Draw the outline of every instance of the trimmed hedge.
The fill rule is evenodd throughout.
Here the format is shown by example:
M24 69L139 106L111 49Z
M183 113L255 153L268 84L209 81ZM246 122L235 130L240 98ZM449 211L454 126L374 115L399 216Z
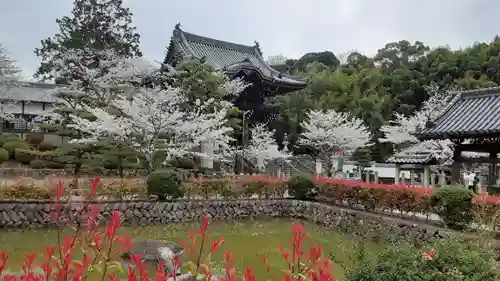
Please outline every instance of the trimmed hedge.
M431 204L436 213L444 220L444 223L451 227L460 229L465 227L474 220L473 214L470 210L472 209L472 201L474 197L474 193L468 189L462 187L452 186L438 188L433 194L430 199Z
M149 194L158 196L159 200L172 199L176 199L184 196L184 192L182 188L182 182L178 174L173 171L169 170L159 170L150 174L147 178L146 185L147 183L147 190Z
M377 184L334 179L317 179L311 179L318 194L312 199L324 202L364 209L370 211L397 211L403 214L408 213L418 213L426 215L439 214L449 226L465 225L471 219L467 217L471 214L482 223L500 226L500 220L496 220L500 215L500 196L492 196L485 194L475 195L470 203L466 200L465 204L460 205L460 217L450 217L458 214L451 207L455 206L456 198L455 193L450 196L437 193L440 189L436 189L398 185ZM214 179L198 178L183 182L181 190L184 194L184 198L191 199L234 198L246 199L256 196L260 198L283 198L287 193L293 181L289 182L279 178L272 178L261 176L242 176L231 179ZM144 194L146 189L145 183L138 182L128 186L126 194ZM25 193L23 191L6 194L0 191L0 198L18 198L19 193ZM48 196L46 190L40 190L37 198ZM164 186L164 175L162 174L159 186ZM440 200L433 202L433 195L439 196ZM170 193L162 187L160 194ZM29 199L31 195L27 194L21 197ZM152 190L150 186L149 193L157 194Z
M8 151L2 148L0 148L0 164L8 160L9 156L9 155Z
M370 211L378 210L383 211L398 211L403 214L408 213L428 215L437 214L438 205L431 205L431 199L434 192L441 189L436 189L398 185L378 184L336 179L317 178L312 180L318 191L317 200L330 203L364 209ZM188 198L249 198L253 195L263 198L282 197L288 189L289 182L281 179L258 176L242 176L233 180L211 179L196 179L185 183L186 194ZM487 223L492 223L499 225L500 221L494 221L500 214L500 196L491 196L484 193L473 197L472 202L468 211L462 210L462 214L471 214ZM444 218L452 226L451 218ZM463 217L458 220L469 220ZM448 199L442 202L449 202L450 197ZM447 214L441 212L442 216Z
M14 158L15 154L15 151L18 149L25 150L29 150L30 148L28 144L22 140L11 140L6 142L5 142L2 147L4 149L9 153L9 158Z

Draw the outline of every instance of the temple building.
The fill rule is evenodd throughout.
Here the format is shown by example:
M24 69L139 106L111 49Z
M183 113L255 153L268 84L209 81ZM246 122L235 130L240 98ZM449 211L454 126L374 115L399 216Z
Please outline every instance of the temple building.
M499 170L497 164L500 163L499 157L500 153L500 87L473 90L458 92L457 96L447 109L434 123L433 126L421 132L418 136L421 140L429 140L450 139L454 144L454 151L452 169L452 182L459 182L461 170L461 163L471 162L475 163L488 164L489 168L488 176L486 182L488 186L498 189ZM488 156L470 158L466 157L467 152L486 154Z
M279 95L302 89L307 86L307 80L301 77L289 75L278 71L274 69L263 60L262 53L257 42L252 46L233 43L205 37L186 32L181 29L180 24L176 24L175 28L169 45L164 63L174 67L185 59L197 59L214 67L216 71L220 71L232 78L239 78L239 77L252 84L233 102L240 110L252 112L252 119L258 121L266 121L278 112L276 107L268 106L264 105L265 96Z

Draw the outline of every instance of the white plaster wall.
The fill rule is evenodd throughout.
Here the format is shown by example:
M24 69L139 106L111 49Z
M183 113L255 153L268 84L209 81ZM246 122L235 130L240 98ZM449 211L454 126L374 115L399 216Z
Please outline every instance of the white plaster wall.
M25 102L24 114L36 115L40 115L41 114L45 111L43 107L43 103L35 102L27 102L26 104Z
M43 103L37 102L25 102L24 105L24 113L23 110L23 104L22 100L17 102L13 102L8 105L3 106L4 110L9 113L16 114L23 114L38 115L49 109L53 107L53 105L51 104L46 104L45 110L43 107Z
M17 114L22 114L22 102L18 101L20 102L9 102L8 104L4 104L3 106L3 110L8 113Z

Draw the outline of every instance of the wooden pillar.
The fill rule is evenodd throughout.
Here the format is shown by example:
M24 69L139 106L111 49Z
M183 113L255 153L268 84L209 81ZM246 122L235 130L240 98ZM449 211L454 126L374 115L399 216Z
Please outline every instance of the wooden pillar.
M461 161L461 148L457 145L455 148L453 155L453 161L451 169L451 183L454 184L458 184L460 181L460 168L461 163L457 161Z
M489 157L490 160L492 160L490 163L488 171L488 176L489 180L488 185L491 186L496 185L497 176L496 172L497 168L496 162L497 158L497 153L495 152L490 152Z
M428 165L424 165L423 179L422 182L424 187L429 187L430 171L430 166Z
M378 171L374 171L374 182L377 183L379 182L379 178Z
M315 169L316 175L319 179L322 175L322 163L321 159L317 158L316 157L315 165Z
M395 184L400 184L400 180L401 166L398 164L396 164L395 171Z
M410 175L409 173L410 178L409 181L411 186L415 185L415 177L414 173L415 174L413 170L410 170Z
M370 181L370 170L365 170L365 182L369 183Z
M444 171L441 171L440 175L439 173L439 186L442 187L446 186L446 173L445 175Z
M435 187L436 185L436 173L432 173L430 179L430 187Z

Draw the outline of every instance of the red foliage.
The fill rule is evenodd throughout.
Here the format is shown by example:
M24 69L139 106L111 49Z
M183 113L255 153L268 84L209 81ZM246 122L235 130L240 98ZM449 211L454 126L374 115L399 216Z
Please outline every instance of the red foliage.
M326 178L313 178L313 182L319 187L319 195L322 200L339 204L343 204L347 201L364 206L368 211L373 209L398 211L406 213L421 213L427 215L434 212L431 207L429 199L433 192L433 188L426 188L419 186L414 186L391 184L372 183L350 180ZM479 217L483 219L491 219L500 215L500 196L494 196L486 194L477 194L473 200L473 212ZM283 186L286 186L287 180L275 177L243 175L239 176L234 180L238 183L268 183L271 187L275 186L278 190L284 190ZM208 178L199 178L194 182L205 183L212 181L223 181L221 180L212 180Z
M58 184L57 200L52 206L52 211L50 216L58 227L57 232L58 242L57 247L47 247L44 251L41 259L37 262L37 253L26 253L21 274L5 274L8 260L8 253L0 251L0 277L5 281L72 281L89 280L89 274L99 273L100 277L93 279L116 281L125 280L110 269L119 265L120 257L131 249L131 239L125 235L118 234L121 219L118 211L113 212L104 227L99 227L99 218L100 212L97 204L92 204L92 200L96 193L96 186L100 183L97 176L92 184L79 213L69 219L65 213L62 199L62 184ZM314 244L307 253L303 247L305 237L304 226L292 224L292 237L289 241L289 250L281 248L288 266L288 271L283 274L281 280L305 281L305 277L313 281L334 281L333 275L326 259L321 262L321 247ZM208 236L209 219L202 215L199 229L195 232L187 232L188 239L184 243L185 252L191 257L190 263L194 264L194 268L188 272L199 280L212 280L212 270L209 264L202 264L203 255L208 255L218 250L224 242L223 238L217 237L208 241ZM171 277L175 281L176 275L171 276L167 273L165 263L159 263L151 275L148 269L149 264L143 263L141 255L132 255L126 270L128 281L166 281ZM220 280L225 281L255 281L256 277L251 266L244 270L243 276L237 276L231 252L225 252L224 268L227 270ZM61 226L69 221L76 224L73 235L61 237ZM174 257L172 261L175 273L183 266L178 257ZM269 273L269 267L264 256L261 260ZM80 260L76 260L77 256L81 256Z

